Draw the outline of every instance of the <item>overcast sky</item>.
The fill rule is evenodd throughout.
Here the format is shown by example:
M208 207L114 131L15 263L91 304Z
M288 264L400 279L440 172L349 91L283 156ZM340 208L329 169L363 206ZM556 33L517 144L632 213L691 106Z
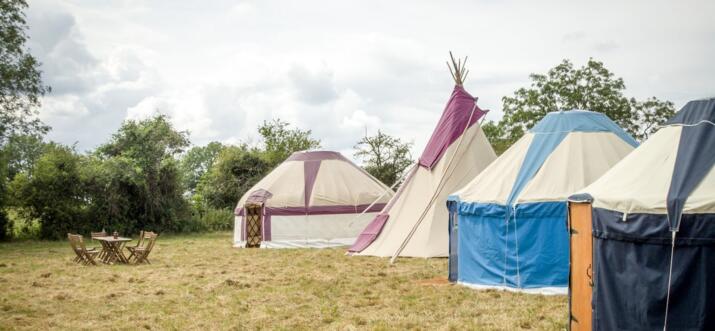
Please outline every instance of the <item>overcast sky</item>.
M44 78L54 91L42 100L41 119L53 127L47 138L88 150L107 140L125 119L145 118L159 112L170 115L177 128L190 131L192 143L202 145L210 141L257 143L256 127L265 120L281 118L300 128L313 130L313 135L322 140L323 147L352 155L352 146L367 132L371 135L379 129L415 143L415 158L423 148L454 86L445 64L450 49L458 56L468 55L470 74L465 86L483 108L490 109L488 120L501 117L501 98L528 84L528 73L544 72L566 58L581 66L591 57L604 62L611 71L625 79L628 97L644 98L652 96L673 101L678 108L691 99L715 95L715 1L495 1L263 1L95 1L56 1L32 0L27 14L30 27L30 49L43 63Z

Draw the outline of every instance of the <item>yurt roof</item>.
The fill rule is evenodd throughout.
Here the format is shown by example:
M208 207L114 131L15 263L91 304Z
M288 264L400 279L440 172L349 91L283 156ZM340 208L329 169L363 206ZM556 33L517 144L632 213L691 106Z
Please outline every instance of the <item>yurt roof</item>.
M638 144L635 140L604 114L583 110L550 112L510 148L466 186L452 195L449 199L467 202L492 203L510 205L515 203L557 201L565 200L569 195L591 183L632 150Z
M268 207L277 208L300 208L334 206L354 206L367 205L375 202L381 204L386 203L393 194L389 188L339 153L332 151L303 151L294 153L245 193L238 203L237 209L241 209L248 199L256 199Z
M595 182L581 191L591 196L594 200L594 206L627 213L674 214L674 218L678 219L679 210L684 213L715 213L715 130L715 97L690 102L660 129L638 148Z

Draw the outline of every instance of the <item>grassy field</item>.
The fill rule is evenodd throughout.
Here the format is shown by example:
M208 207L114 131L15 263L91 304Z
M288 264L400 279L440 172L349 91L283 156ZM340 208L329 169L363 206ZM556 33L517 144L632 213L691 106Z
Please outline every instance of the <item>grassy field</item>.
M462 330L565 329L567 317L567 299L562 296L539 296L496 291L478 291L446 283L447 259L402 259L390 266L386 259L344 256L344 250L276 250L231 248L231 238L229 232L192 236L161 236L152 254L152 265L82 267L71 262L73 255L67 242L21 242L0 244L0 329L222 329L251 330L268 329L383 330L406 329L439 330Z

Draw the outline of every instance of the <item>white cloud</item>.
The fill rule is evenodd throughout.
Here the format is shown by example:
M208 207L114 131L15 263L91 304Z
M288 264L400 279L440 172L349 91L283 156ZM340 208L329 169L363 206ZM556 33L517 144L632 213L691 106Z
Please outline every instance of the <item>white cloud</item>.
M44 78L55 91L45 99L41 117L54 128L49 137L67 143L77 142L85 150L105 141L124 119L148 117L158 111L170 115L177 128L190 131L193 143L257 141L256 127L265 120L280 118L313 132L326 148L349 152L362 135L380 130L414 142L415 157L424 146L453 87L444 62L450 49L458 56L469 55L470 77L465 85L483 108L491 109L489 120L501 117L501 97L528 83L528 73L545 71L567 57L579 65L591 57L604 61L607 67L626 80L629 95L641 98L652 96L675 101L680 107L689 99L713 94L715 46L711 41L715 26L708 13L715 11L715 3L708 1L677 3L666 1L610 1L595 3L560 1L535 4L527 1L455 1L448 4L422 1L405 4L381 2L289 1L114 1L68 0L62 3L40 0L30 3L29 19L32 52L43 62Z

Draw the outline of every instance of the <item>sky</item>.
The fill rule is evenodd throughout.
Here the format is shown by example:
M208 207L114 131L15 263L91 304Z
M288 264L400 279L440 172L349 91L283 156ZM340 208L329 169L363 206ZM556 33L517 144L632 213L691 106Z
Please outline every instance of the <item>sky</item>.
M489 110L488 121L501 118L501 98L529 85L529 73L543 73L567 58L580 67L592 56L626 81L626 96L642 99L653 96L674 102L678 109L691 99L715 96L715 29L715 1L477 1L254 1L32 0L27 11L31 53L41 61L44 80L53 90L44 97L39 117L52 128L47 139L77 146L80 151L88 151L107 141L126 119L143 119L160 113L169 115L176 128L189 131L194 146L213 142L259 144L257 128L263 121L280 118L301 129L309 129L322 143L322 147L352 156L354 144L366 134L373 135L379 130L413 143L413 158L417 158L430 136L454 85L445 63L451 50L458 57L469 56L466 89L477 98L479 107Z

